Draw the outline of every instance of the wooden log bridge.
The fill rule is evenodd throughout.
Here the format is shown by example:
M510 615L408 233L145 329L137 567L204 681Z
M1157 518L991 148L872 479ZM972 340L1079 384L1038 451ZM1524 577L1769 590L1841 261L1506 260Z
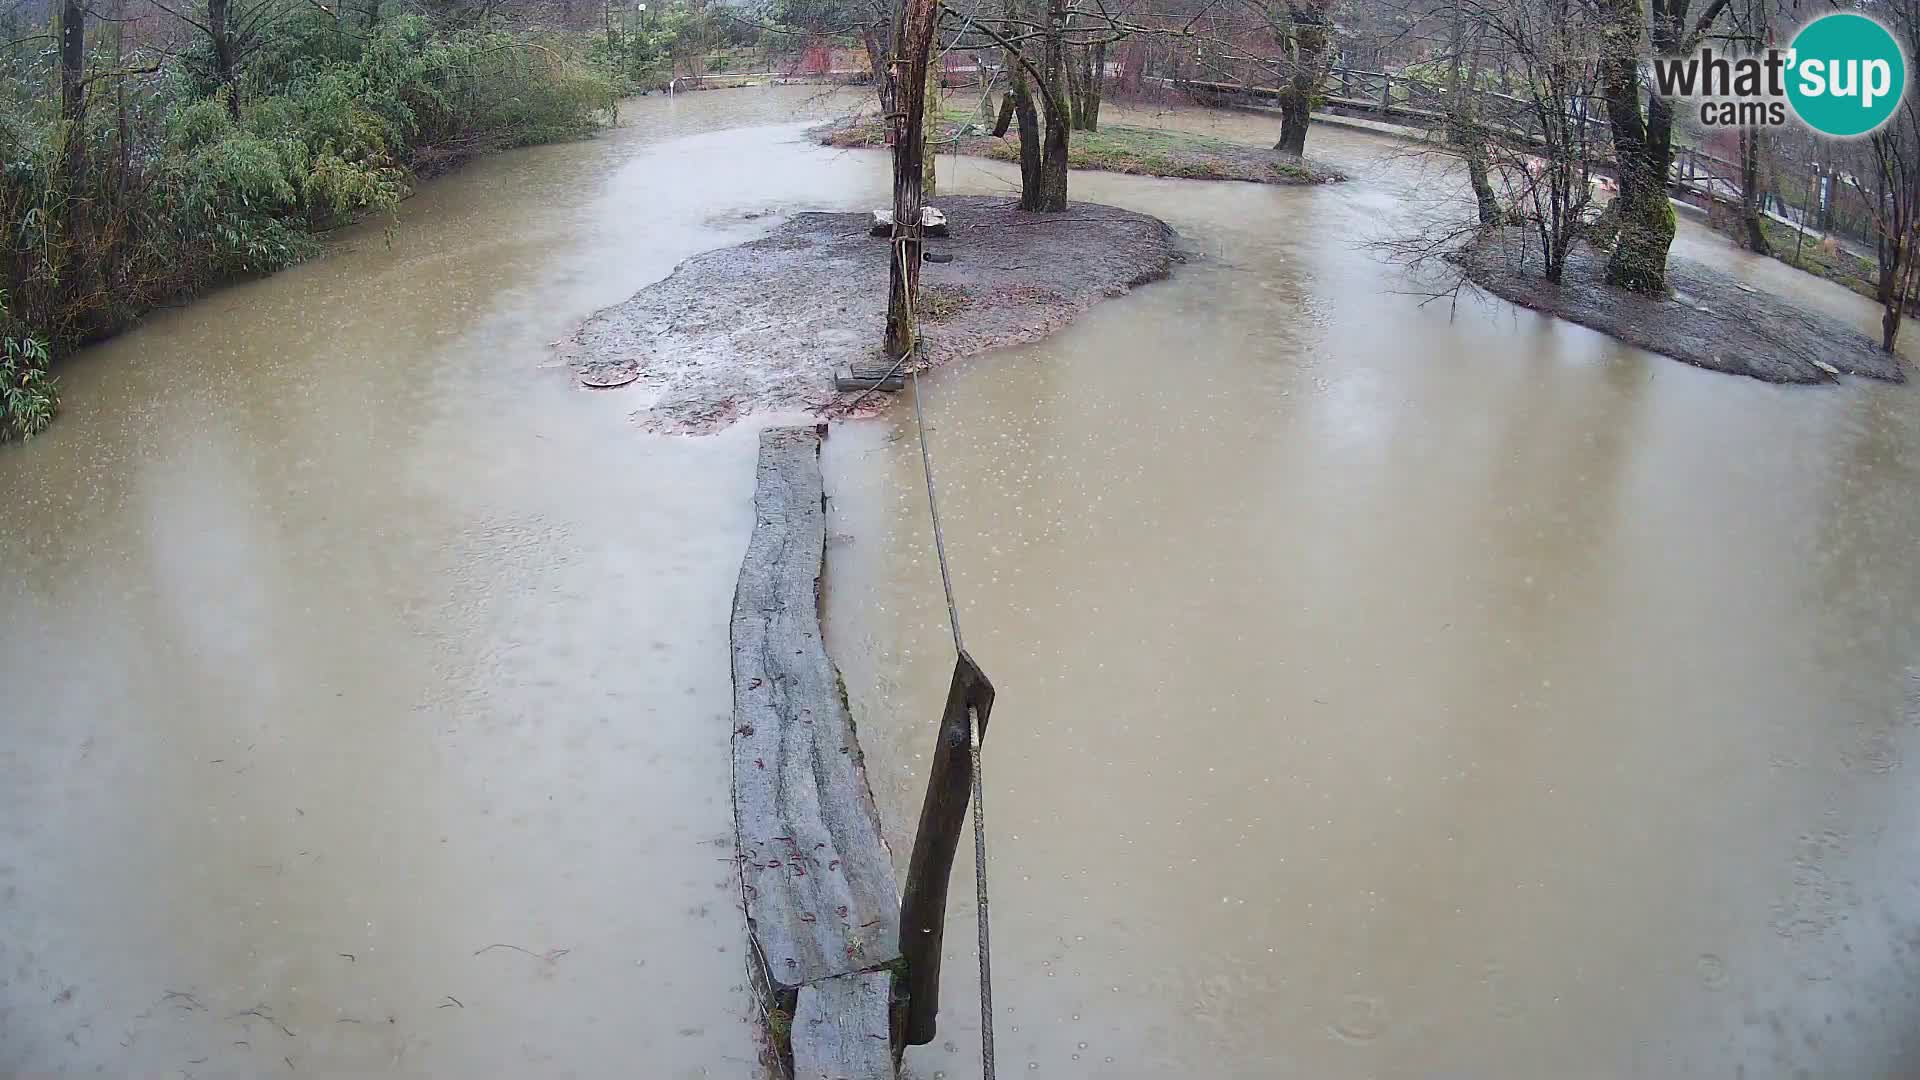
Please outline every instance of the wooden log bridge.
M899 892L838 673L825 650L819 618L819 583L824 556L825 512L818 428L777 428L761 433L754 504L755 522L738 581L731 621L734 710L732 743L737 850L750 943L750 976L761 995L780 1066L798 1080L894 1080L900 1042L892 1021L893 981L899 962Z

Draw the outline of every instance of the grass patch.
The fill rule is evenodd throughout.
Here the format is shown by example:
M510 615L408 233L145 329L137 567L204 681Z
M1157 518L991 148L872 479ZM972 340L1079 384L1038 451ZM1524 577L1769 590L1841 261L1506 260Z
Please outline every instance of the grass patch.
M1826 250L1819 241L1809 238L1801 239L1794 228L1769 219L1763 219L1762 228L1774 258L1796 268L1837 283L1867 298L1877 300L1878 267L1876 262L1856 256L1842 249Z
M1229 180L1290 184L1314 184L1345 178L1338 172L1309 162L1282 156L1267 148L1184 132L1109 124L1096 131L1071 133L1067 160L1071 169L1204 180ZM973 108L955 108L950 102L939 112L936 138L944 149L1013 163L1020 157L1017 133L1003 139L990 136L991 127ZM879 118L868 116L827 126L815 132L820 141L837 147L880 147L886 145L886 131ZM974 125L975 134L961 135L968 125Z
M920 288L919 303L919 315L927 321L935 323L947 321L971 304L971 297L963 287L941 284L925 284Z

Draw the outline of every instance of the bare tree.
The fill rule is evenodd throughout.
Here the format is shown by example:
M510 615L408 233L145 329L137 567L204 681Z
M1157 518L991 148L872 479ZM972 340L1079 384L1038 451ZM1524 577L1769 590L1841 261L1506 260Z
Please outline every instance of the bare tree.
M1419 266L1442 262L1451 267L1451 285L1437 295L1457 290L1477 264L1502 258L1517 266L1539 259L1541 276L1560 284L1574 246L1586 239L1594 215L1593 164L1600 149L1584 106L1598 98L1602 64L1593 7L1585 0L1462 0L1462 40L1483 36L1487 48L1500 50L1516 73L1526 111L1522 127L1488 123L1476 115L1466 122L1454 120L1456 150L1461 142L1476 198L1471 213L1455 202L1414 235L1390 239L1381 244L1391 256Z

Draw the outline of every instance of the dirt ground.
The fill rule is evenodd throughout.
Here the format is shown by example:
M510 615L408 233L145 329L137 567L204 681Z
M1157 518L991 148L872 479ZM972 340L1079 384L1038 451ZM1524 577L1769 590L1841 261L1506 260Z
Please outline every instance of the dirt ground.
M1542 278L1537 245L1522 259L1525 234L1511 227L1475 243L1460 260L1475 284L1509 301L1596 329L1632 344L1700 367L1775 383L1811 384L1835 381L1836 374L1850 374L1897 382L1905 381L1899 358L1879 350L1877 342L1836 320L1795 307L1786 298L1750 287L1718 269L1678 256L1668 257L1669 298L1648 298L1604 284L1606 255L1582 243L1570 255L1561 287Z
M888 240L869 236L870 214L801 213L757 241L697 255L627 301L598 312L558 346L560 356L586 382L633 381L618 389L596 391L633 395L637 420L647 431L708 434L751 414L804 414L839 419L856 395L834 391L833 370L840 365L878 363L885 318ZM1097 204L1074 203L1062 214L1021 213L1010 200L992 197L955 197L930 200L947 213L952 237L928 240L928 249L952 260L923 265L921 369L998 347L1043 338L1098 301L1165 276L1180 258L1174 230L1156 218ZM862 414L885 408L887 394L872 394L858 406Z

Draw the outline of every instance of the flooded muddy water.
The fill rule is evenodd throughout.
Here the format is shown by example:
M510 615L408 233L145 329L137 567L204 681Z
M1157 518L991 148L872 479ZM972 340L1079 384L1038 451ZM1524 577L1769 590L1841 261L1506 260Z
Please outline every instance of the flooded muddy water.
M1043 343L961 362L923 382L967 642L1001 688L988 755L1000 1060L1006 1076L1904 1076L1920 1070L1920 802L1907 778L1920 718L1916 624L1920 406L1905 387L1777 388L1692 370L1504 305L1423 306L1365 246L1434 183L1377 137L1316 127L1314 151L1360 179L1312 191L1075 174L1074 195L1161 215L1190 239L1195 261ZM756 1076L730 855L727 610L751 518L752 425L695 440L641 433L627 395L579 391L546 346L694 253L757 236L782 211L871 207L885 189L881 157L806 146L796 119L825 109L810 90L774 88L639 100L607 138L504 155L432 184L404 207L391 249L373 224L316 262L164 314L63 366L65 415L47 435L0 455L0 904L0 1073ZM879 420L839 426L829 441L828 619L897 859L904 861L950 651L906 401ZM969 868L957 870L942 1040L907 1056L916 1078L977 1074ZM1865 303L1771 263L1741 259L1742 272L1789 286L1873 330ZM942 158L950 191L1006 192L1008 169ZM1271 139L1263 120L1179 114L1154 121Z
M46 435L0 455L0 850L0 1071L249 1077L294 1072L460 1076L606 1076L753 1076L755 1069L731 851L728 610L750 523L755 437L744 429L693 442L639 433L620 394L578 391L546 345L698 251L757 236L769 221L744 214L861 202L880 178L865 162L804 147L793 120L805 94L702 94L629 103L623 128L597 140L501 155L429 185L405 206L390 250L376 222L345 237L326 258L166 313L61 367L66 413ZM737 168L758 154L781 168Z
M921 382L966 643L999 687L986 757L999 1063L1003 1074L1060 1077L1904 1077L1920 1071L1920 803L1910 772L1919 750L1920 400L1903 386L1785 389L1693 369L1503 304L1420 305L1366 247L1421 200L1430 174L1372 137L1315 127L1315 152L1359 178L1345 186L1287 189L1075 174L1073 194L1163 216L1201 253L1170 280L1098 309L1053 339L946 368ZM952 657L911 419L904 405L880 423L836 431L827 460L839 545L829 551L829 624L897 858L909 844ZM941 1040L907 1056L916 1078L978 1075L971 859L956 870ZM1871 304L1769 262L1733 256L1743 274L1873 329ZM1003 168L942 159L943 183L1004 187ZM1687 225L1681 245L1697 257L1725 241ZM1197 125L1258 136L1243 116Z

